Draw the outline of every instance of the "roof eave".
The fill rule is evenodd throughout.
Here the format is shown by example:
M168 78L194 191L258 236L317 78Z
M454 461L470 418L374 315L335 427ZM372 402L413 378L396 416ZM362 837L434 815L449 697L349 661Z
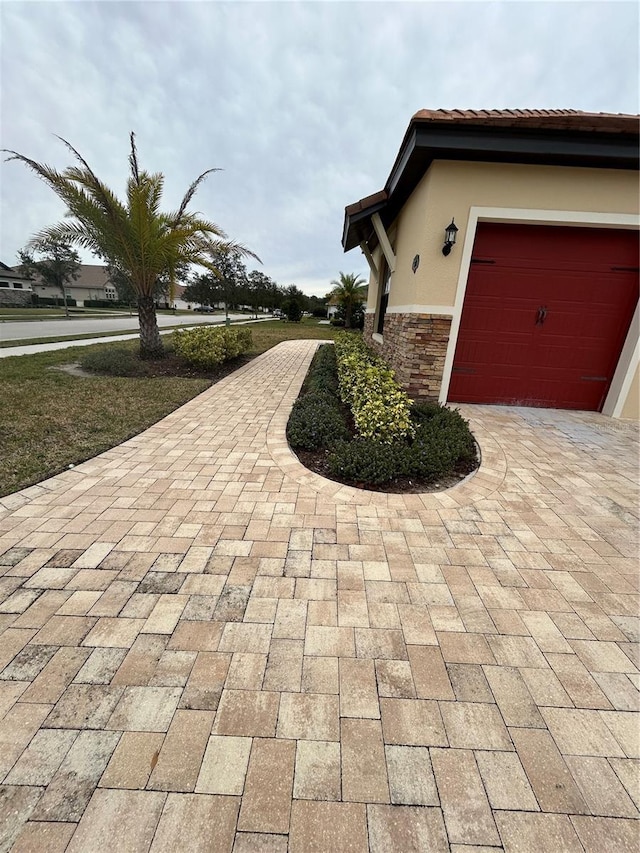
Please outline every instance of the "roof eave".
M389 225L433 161L437 159L567 166L625 169L638 169L638 133L605 133L601 131L590 133L584 130L559 130L518 126L500 127L475 124L454 124L450 122L428 122L412 120L385 186L387 198L385 202L360 209L356 214L345 213L342 244L345 252L358 245L366 232L371 233L370 217L376 212L381 212L384 223Z
M343 231L342 244L345 252L349 251L359 245L363 240L367 241L370 237L373 228L371 224L371 218L374 213L382 211L387 206L387 201L383 200L375 203L355 213L349 213L345 212Z

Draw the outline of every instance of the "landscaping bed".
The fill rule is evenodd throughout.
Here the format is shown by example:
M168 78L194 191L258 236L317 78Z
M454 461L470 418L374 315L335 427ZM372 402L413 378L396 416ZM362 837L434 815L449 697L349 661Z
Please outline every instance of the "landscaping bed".
M311 470L335 481L361 488L399 493L433 491L451 487L477 468L479 463L476 443L466 422L457 411L432 403L413 403L399 387L387 365L364 345L360 335L340 333L336 338L336 345L320 347L312 363L299 397L292 410L287 427L287 437L290 445L302 463Z

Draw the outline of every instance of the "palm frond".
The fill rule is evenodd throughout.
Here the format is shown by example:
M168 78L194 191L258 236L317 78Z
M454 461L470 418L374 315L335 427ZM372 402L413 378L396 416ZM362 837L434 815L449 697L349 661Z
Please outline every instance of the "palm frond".
M221 171L221 169L215 168L207 170L197 177L192 183L185 194L175 215L175 224L179 224L187 208L199 186L208 175L214 172Z
M56 136L74 155L84 167L86 171L86 184L87 188L92 187L96 197L102 200L105 210L109 210L109 197L114 195L110 191L106 192L106 188L97 177L87 162L77 150L66 140L57 135Z
M135 142L135 134L132 130L130 133L130 149L129 161L131 169L131 173L136 183L140 184L139 167L138 169L137 152Z

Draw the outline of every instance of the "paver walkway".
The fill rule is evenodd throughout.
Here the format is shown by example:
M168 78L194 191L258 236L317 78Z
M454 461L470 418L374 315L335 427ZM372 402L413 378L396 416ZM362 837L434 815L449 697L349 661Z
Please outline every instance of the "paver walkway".
M317 342L285 342L233 374L138 437L46 483L0 502L0 850L24 851L217 851L273 853L432 851L637 851L640 797L638 695L637 431L598 415L485 407L464 407L483 449L483 466L475 476L445 494L396 496L358 492L321 479L303 469L287 450L283 428Z

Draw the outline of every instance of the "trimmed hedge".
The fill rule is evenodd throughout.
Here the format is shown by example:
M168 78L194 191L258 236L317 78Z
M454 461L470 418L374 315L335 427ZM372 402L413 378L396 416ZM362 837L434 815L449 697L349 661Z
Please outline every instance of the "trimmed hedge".
M252 339L251 330L244 328L214 327L201 327L196 329L186 330L178 330L173 333L173 338L176 354L191 364L201 369L211 369L247 351L252 346Z
M351 441L339 442L329 456L328 464L331 474L342 481L359 484L381 485L403 475L407 467L404 455L407 448L403 442L384 444L365 438L357 437Z
M338 402L330 392L315 391L307 394L297 400L293 407L287 426L287 438L292 448L302 450L314 450L331 447L339 440L347 441L350 435Z
M36 306L45 306L64 307L65 303L63 297L44 297L37 294L33 294L36 298ZM67 297L67 307L73 307L77 306L77 301L71 297Z
M338 444L328 459L329 469L334 476L352 482L379 485L402 477L429 483L454 472L459 466L472 464L476 457L475 444L467 423L458 412L436 404L415 405L412 413L415 429L415 438L383 445L376 441L360 438Z
M337 392L336 357L334 347L330 345L324 345L319 348L312 362L304 385L302 394L294 404L287 426L287 438L291 447L295 449L308 451L331 448L336 442L349 440L350 434Z
M360 436L384 444L388 444L400 439L414 436L415 426L410 414L412 402L395 380L394 372L374 353L367 347L360 335L345 333L337 336L335 341L340 395L343 402L350 407L357 432Z
M129 308L130 304L127 302L119 300L97 299L91 300L84 300L84 308ZM132 302L130 307L136 307L136 303Z
M334 346L328 345L323 345L318 349L311 366L304 385L304 392L325 391L329 392L334 398L337 403L338 399L338 381L337 374L336 355Z
M476 458L475 444L467 423L458 412L435 403L412 404L394 382L392 372L353 335L345 335L338 346L323 346L316 353L303 387L303 392L294 405L287 427L287 437L292 448L309 451L325 450L330 452L323 459L331 475L340 481L362 486L382 486L393 481L406 480L426 485L460 470L469 470ZM352 436L347 424L344 408L345 399L359 399L358 395L376 400L376 406L367 405L371 400L365 400L361 408L374 424L379 422L378 407L385 398L380 389L393 400L403 404L402 413L408 412L409 426L404 436L397 436L381 441L377 434ZM354 379L356 370L361 370L361 377ZM337 373L341 370L339 388Z

